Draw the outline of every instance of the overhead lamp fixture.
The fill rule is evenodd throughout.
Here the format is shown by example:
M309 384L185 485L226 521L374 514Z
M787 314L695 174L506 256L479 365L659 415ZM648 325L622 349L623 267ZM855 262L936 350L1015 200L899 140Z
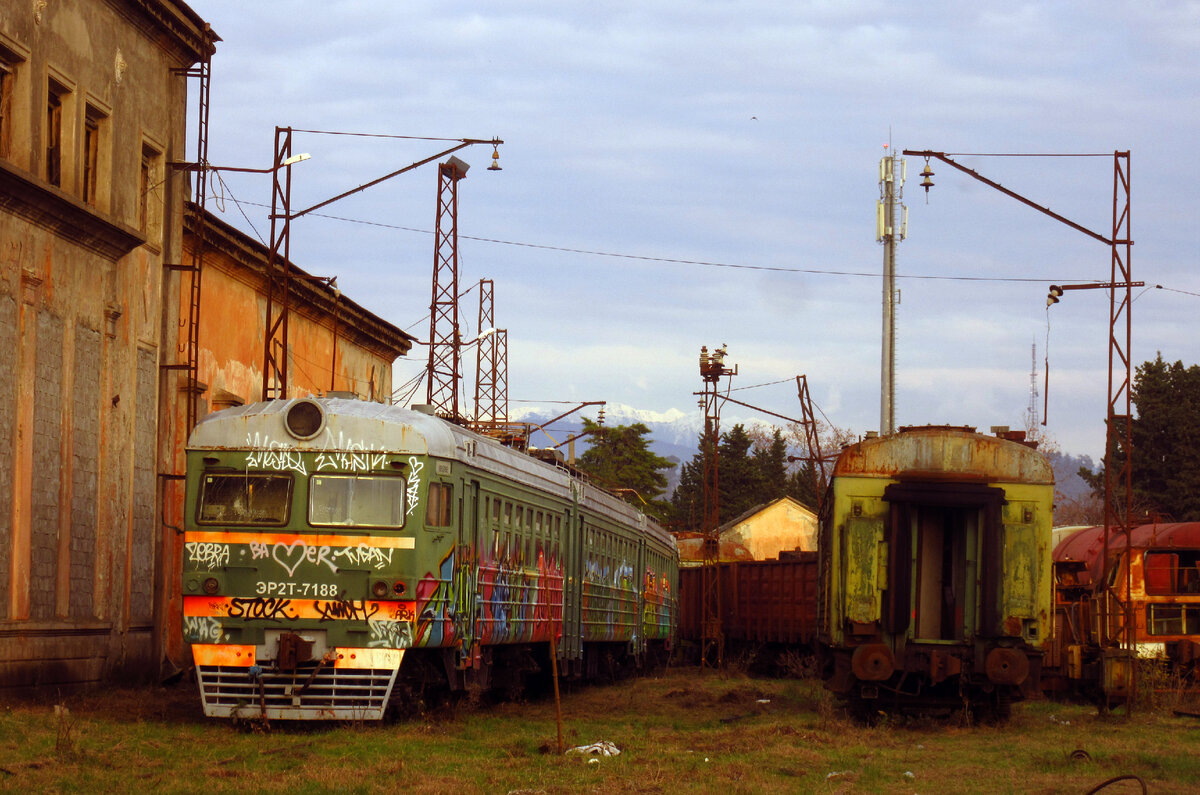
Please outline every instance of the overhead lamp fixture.
M450 156L442 166L451 169L453 174L454 179L460 179L465 177L470 167L470 165L456 156Z
M281 164L281 166L289 166L294 164L311 158L311 154L307 153L300 153L287 158Z
M498 161L499 157L498 146L494 144L491 164L487 170L492 171L500 171L502 169Z

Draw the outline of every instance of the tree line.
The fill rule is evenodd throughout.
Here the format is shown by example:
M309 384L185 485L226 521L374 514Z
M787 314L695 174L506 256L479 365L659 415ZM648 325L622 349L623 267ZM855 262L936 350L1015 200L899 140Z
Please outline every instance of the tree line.
M706 440L702 434L694 457L681 465L679 484L671 496L666 495L667 479L663 472L675 464L650 450L649 428L641 423L613 427L603 426L585 418L583 432L590 437L591 447L578 459L577 466L601 485L607 487L659 520L681 530L700 530L704 514L704 492ZM812 463L789 460L789 445L782 429L748 428L742 424L737 424L721 434L717 443L719 514L722 523L736 517L750 509L789 495L815 510L816 498Z

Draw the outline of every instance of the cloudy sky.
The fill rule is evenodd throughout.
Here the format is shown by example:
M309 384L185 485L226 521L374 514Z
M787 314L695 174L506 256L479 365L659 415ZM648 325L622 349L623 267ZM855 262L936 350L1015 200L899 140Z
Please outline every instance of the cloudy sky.
M1099 154L1077 158L959 156L958 161L1107 238L1112 228L1114 150L1131 150L1133 277L1166 289L1134 292L1132 359L1198 360L1194 331L1200 304L1195 194L1200 175L1200 2L885 3L881 2L522 2L190 2L223 39L213 60L209 156L212 164L266 167L272 156L274 127L433 138L502 138L501 172L489 172L490 146L458 153L474 167L460 187L460 286L494 279L496 324L509 332L509 397L514 410L540 402L606 400L658 412L696 412L699 346L727 344L738 373L739 398L787 416L799 416L793 376L806 373L813 399L833 423L859 433L879 427L882 248L873 235L880 159L891 147L954 153ZM1036 343L1040 388L1048 344L1050 372L1047 430L1067 452L1099 455L1103 447L1109 306L1105 290L1071 292L1047 314L1047 285L1108 280L1110 248L938 163L928 198L918 186L923 160L908 157L908 238L899 246L896 415L899 424L1023 425L1030 398L1031 346ZM324 209L337 219L307 217L292 224L291 258L312 274L335 275L344 294L423 340L427 339L438 175L428 165ZM313 157L293 170L294 208L308 206L449 147L442 141L297 133L292 148ZM260 176L226 175L208 207L249 233L268 238L269 181ZM424 369L424 348L393 375L398 386ZM474 333L478 292L463 298L464 335Z

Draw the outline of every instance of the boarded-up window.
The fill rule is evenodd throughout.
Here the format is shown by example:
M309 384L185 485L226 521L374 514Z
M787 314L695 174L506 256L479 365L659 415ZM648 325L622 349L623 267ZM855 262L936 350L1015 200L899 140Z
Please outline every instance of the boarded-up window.
M100 332L78 325L75 332L74 381L72 391L72 470L69 613L72 618L91 618L94 614L95 553L96 549L98 462L99 458Z
M59 510L62 466L61 453L62 427L61 399L63 366L63 321L46 311L38 314L36 351L33 426L32 509L30 600L30 616L34 621L54 618L58 569Z

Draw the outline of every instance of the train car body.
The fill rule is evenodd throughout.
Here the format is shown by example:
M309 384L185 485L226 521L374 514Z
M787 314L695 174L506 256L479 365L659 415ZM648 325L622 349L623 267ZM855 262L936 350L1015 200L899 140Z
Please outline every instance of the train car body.
M1006 716L1010 702L1037 691L1042 649L1051 629L1051 541L1053 473L1045 457L1024 443L959 428L933 427L906 428L891 436L867 439L843 450L835 465L820 536L820 630L825 684L861 713L971 706Z
M726 650L749 650L794 651L802 655L811 654L817 636L817 554L812 552L799 552L778 560L722 562L717 566L721 598L720 633ZM705 611L704 571L701 567L685 567L680 570L679 607L679 639L696 647L703 642Z
M1048 692L1069 693L1115 704L1127 699L1132 676L1130 655L1167 662L1184 674L1193 674L1200 651L1200 522L1148 524L1132 528L1128 539L1120 530L1109 533L1107 581L1105 577L1105 543L1103 526L1082 527L1064 536L1054 549L1055 593L1055 640L1047 650L1044 687ZM1127 634L1127 619L1132 621L1132 634Z
M378 719L392 699L437 679L453 689L502 683L542 668L553 647L563 675L581 675L610 661L635 661L669 649L676 629L677 551L671 536L631 506L567 471L423 412L356 400L306 398L265 402L216 412L199 423L189 440L183 577L185 638L190 644L207 716L281 719Z

